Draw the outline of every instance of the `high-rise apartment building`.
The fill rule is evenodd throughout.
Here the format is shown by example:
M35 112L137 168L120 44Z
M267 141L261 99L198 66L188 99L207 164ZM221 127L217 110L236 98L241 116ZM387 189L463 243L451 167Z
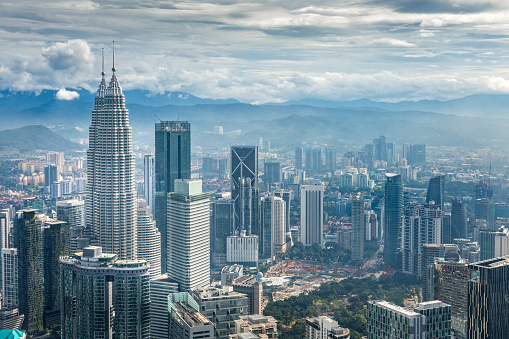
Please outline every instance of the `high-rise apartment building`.
M211 206L212 207L211 212L210 242L211 256L211 265L216 268L222 267L226 265L227 247L227 237L234 234L234 201L231 199L226 199L222 198L222 199L213 200Z
M453 199L451 207L451 238L454 242L454 239L464 239L468 238L467 217L466 205L463 201Z
M407 273L415 275L421 279L425 267L422 268L423 244L440 244L441 238L441 210L438 205L430 204L408 204L404 206L404 218L401 247L402 265L402 270Z
M259 216L258 181L258 146L231 146L231 197L235 203L235 227L240 231L245 230L247 235L255 235L260 236Z
M351 244L352 248L351 255L351 260L358 262L362 261L364 252L365 226L364 207L364 197L363 193L358 192L352 195L352 210L351 214L352 228Z
M146 202L150 209L152 215L155 215L155 192L154 169L154 163L155 159L154 155L150 154L144 156L144 198Z
M303 151L302 147L296 147L295 152L295 163L294 165L296 169L302 169L303 167Z
M0 210L0 248L12 248L13 244L12 230L11 213L9 208L7 209Z
M271 184L278 183L282 181L281 174L281 164L279 161L273 160L266 160L264 164L264 182L267 183Z
M66 222L69 228L69 235L70 239L69 246L69 253L74 253L81 249L78 243L82 243L87 234L90 229L85 230L85 208L83 200L71 199L73 200L68 200L58 201L56 205L57 209L57 219ZM88 239L87 243L89 243Z
M9 308L18 307L19 303L18 292L19 287L18 278L18 252L16 248L2 248L1 251L2 271L1 275L2 283L2 309Z
M44 322L45 328L50 328L54 326L60 324L60 308L61 286L59 264L60 256L65 256L69 254L69 225L64 221L55 220L45 222L42 229L43 247L43 261L44 283Z
M507 296L507 291L509 291L509 256L505 256L486 260L474 263L468 266L471 272L468 284L468 338L477 339L506 338L509 331L509 323L508 319L509 311L509 304Z
M16 230L16 246L18 253L18 284L19 306L19 312L25 315L25 321L23 327L29 335L33 335L43 328L43 309L44 305L43 284L43 267L42 236L41 227L36 222L36 209L27 209L18 212L15 224Z
M122 259L135 259L137 250L137 231L136 205L137 193L135 188L134 177L135 166L132 145L132 130L129 124L129 113L125 105L125 98L116 76L116 70L113 59L112 77L110 83L106 86L104 68L102 74L102 80L96 95L94 108L92 112L92 122L89 129L89 147L87 154L86 225L92 228L92 233L96 243L100 245L107 253L115 253Z
M286 220L285 232L288 236L290 233L290 214L292 195L292 191L290 190L278 190L274 192L274 196L282 198L285 201L286 213L285 221Z
M413 308L409 307L401 307L385 301L378 300L376 301L368 301L367 310L367 325L368 339L403 338L426 338L451 339L451 306L438 300L420 303Z
M309 185L303 185L300 187L301 205L301 242L306 246L310 246L315 243L323 247L323 209L324 185L320 183L321 184Z
M148 265L145 260L118 260L116 254L110 254L102 253L101 247L91 246L73 256L61 257L60 262L60 267L62 287L61 300L61 339L130 338L148 338L150 334L150 291Z
M161 275L161 236L159 231L158 231L152 216L150 207L146 203L145 199L138 199L137 214L137 236L138 240L137 257L141 259L145 259L149 265L149 274L152 278Z
M332 172L332 173L336 170L337 156L337 151L335 148L329 147L324 150L325 156L325 171Z
M480 239L479 243L480 247L480 260L486 260L491 259L496 257L500 257L509 255L509 229L504 227L500 227L499 229L484 229L480 230Z
M384 245L383 260L385 265L389 265L396 268L401 267L401 263L398 254L401 242L401 233L403 225L403 184L401 180L401 175L388 173L390 174L386 174L387 178L385 186L384 230Z
M272 196L262 198L261 205L261 223L260 250L259 254L260 258L269 259L273 258L278 253L282 253L286 250L285 241L286 237L285 233L286 221L286 208L284 200L278 197Z
M189 122L185 121L162 121L155 124L155 216L156 224L161 234L161 252L162 274L167 272L168 255L167 252L168 249L167 200L168 193L175 191L173 182L177 179L191 179L191 126Z
M305 159L305 167L306 171L321 171L323 167L322 158L322 150L318 148L314 148L310 149L306 149L305 154L306 154Z
M175 192L169 194L167 211L168 215L167 223L168 227L168 276L179 284L179 291L187 291L193 288L208 285L210 281L210 211L210 201L208 193L202 193L202 180L178 179L175 182Z

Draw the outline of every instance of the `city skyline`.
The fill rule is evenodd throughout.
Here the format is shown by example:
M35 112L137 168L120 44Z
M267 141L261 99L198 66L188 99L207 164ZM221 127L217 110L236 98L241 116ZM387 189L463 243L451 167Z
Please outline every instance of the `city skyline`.
M0 28L3 32L0 80L0 90L21 91L62 90L60 98L74 98L76 88L94 89L94 70L100 66L100 50L103 45L110 53L109 41L116 40L122 53L117 62L124 68L124 89L146 89L155 93L181 91L202 97L221 99L233 98L250 103L276 102L311 97L334 100L369 99L387 101L430 99L451 99L477 93L509 93L507 59L503 56L506 45L505 26L509 8L507 4L489 0L475 1L468 0L424 1L393 0L381 3L365 0L353 0L339 4L328 1L320 1L311 5L305 2L276 2L261 1L246 3L184 1L170 4L137 2L122 3L85 1L5 2L0 6Z

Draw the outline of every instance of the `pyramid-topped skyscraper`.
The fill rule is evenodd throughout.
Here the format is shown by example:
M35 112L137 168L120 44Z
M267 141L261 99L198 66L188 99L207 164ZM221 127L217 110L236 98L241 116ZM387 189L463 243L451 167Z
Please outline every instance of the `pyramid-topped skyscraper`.
M103 63L102 80L95 99L95 106L92 112L92 122L89 129L89 149L87 153L87 166L88 178L86 196L86 213L87 227L92 238L92 243L102 247L104 252L117 254L120 259L132 259L136 257L137 249L137 235L136 231L137 223L137 196L134 180L135 161L132 146L132 130L129 124L129 113L125 106L125 98L116 76L114 49L113 50L113 72L110 84L106 86L103 55Z

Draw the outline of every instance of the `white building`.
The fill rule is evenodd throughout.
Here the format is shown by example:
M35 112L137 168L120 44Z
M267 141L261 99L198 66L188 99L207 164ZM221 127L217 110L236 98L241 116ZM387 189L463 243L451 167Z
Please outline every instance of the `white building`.
M300 193L301 199L301 234L300 239L305 246L310 246L314 243L316 243L323 247L323 208L324 186L321 182L320 184L308 185L302 185Z
M15 307L19 306L18 291L18 254L17 249L13 248L1 248L2 274L2 308L11 307Z
M135 259L137 252L137 219L136 215L137 193L135 187L135 158L132 145L132 129L129 123L129 113L125 105L125 98L116 76L116 71L113 60L113 73L109 86L106 86L104 71L102 73L102 80L95 98L95 105L92 111L92 120L89 130L89 148L87 152L86 224L93 229L93 236L97 244L101 246L105 253L113 253L118 255L120 259Z
M324 316L318 316L320 317L310 318L306 318L306 339L348 339L350 333L349 329L340 327L337 322L328 317Z
M258 263L259 245L259 239L257 235L246 236L246 231L241 231L241 234L227 237L227 264L239 264L250 267L256 267Z
M169 278L179 283L179 291L186 291L192 288L204 286L210 284L210 201L208 193L202 193L202 181L195 179L175 179L175 192L168 194L167 216L168 236L168 260L167 265Z
M161 237L160 233L157 229L151 213L150 208L146 205L146 201L143 199L138 199L137 220L138 220L137 235L138 241L137 258L146 259L150 266L149 271L149 276L154 277L161 275Z

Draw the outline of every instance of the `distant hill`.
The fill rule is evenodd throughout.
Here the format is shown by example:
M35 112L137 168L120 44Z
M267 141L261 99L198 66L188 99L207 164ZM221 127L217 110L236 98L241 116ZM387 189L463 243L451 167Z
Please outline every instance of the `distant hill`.
M11 150L15 149L21 152L27 152L39 149L51 151L58 151L81 150L85 148L81 145L73 142L55 133L46 127L41 125L30 125L20 128L0 131L0 150L10 149Z

